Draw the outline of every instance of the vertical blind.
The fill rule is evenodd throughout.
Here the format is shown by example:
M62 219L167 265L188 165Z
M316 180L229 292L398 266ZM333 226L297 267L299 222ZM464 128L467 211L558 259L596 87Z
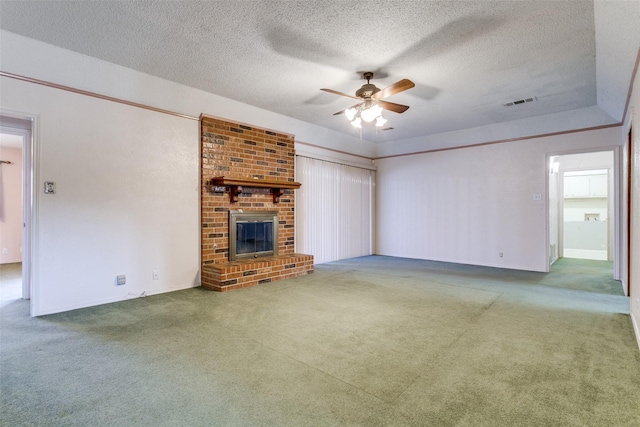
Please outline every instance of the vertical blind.
M375 171L296 155L296 180L303 185L296 191L295 204L295 238L296 252L314 255L315 264L372 254L373 238L372 234L374 197Z

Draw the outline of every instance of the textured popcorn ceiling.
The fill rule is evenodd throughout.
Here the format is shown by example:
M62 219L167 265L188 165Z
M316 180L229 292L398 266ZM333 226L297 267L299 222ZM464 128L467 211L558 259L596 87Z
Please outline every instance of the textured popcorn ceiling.
M363 83L358 72L375 71L379 77L371 82L382 88L404 77L413 80L417 87L386 99L411 106L405 114L384 113L395 130L377 133L366 128L362 138L375 142L390 141L537 116L598 105L611 117L610 123L621 121L633 67L640 44L640 1L516 1L240 1L0 1L2 29L315 124L353 135L354 131L345 118L331 115L354 104L354 100L319 91L324 87L352 94ZM507 108L503 104L533 96L538 100Z

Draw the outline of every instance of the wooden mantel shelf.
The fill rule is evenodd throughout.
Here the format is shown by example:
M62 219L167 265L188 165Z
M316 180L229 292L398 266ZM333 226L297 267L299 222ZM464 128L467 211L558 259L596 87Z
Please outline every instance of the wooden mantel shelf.
M278 180L256 179L236 178L221 176L210 179L210 184L214 186L229 186L230 190L229 194L231 203L238 201L238 196L242 191L242 187L265 188L269 188L272 190L273 200L274 203L278 203L284 189L298 189L301 185L301 183Z

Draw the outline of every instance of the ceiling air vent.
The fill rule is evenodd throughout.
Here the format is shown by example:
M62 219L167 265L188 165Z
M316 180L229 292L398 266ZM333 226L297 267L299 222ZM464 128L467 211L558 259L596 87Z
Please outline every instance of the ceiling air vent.
M388 127L380 130L385 131L393 130L395 128L391 127Z
M535 101L537 101L537 97L531 97L529 98L523 99L510 102L503 104L506 107L512 107L510 106L518 105Z

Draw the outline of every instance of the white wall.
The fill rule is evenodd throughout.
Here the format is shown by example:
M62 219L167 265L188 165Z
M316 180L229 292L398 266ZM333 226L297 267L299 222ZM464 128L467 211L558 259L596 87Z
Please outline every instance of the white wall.
M564 221L567 222L574 221L585 222L585 214L598 214L599 216L598 221L604 222L609 220L609 212L608 199L604 198L583 198L573 199L569 198L564 200Z
M0 164L0 264L21 262L22 258L22 149L12 148L4 148L0 147L0 160L13 162L10 164Z
M630 126L632 123L634 145L633 146L633 152L630 154L633 159L633 170L631 170L631 192L632 196L631 205L631 249L630 264L631 276L629 285L630 289L630 308L631 316L639 346L640 346L640 116L638 112L640 109L640 73L637 73L633 85L634 89L630 98L629 106L620 137L620 139L627 140L627 134Z
M199 269L199 167L198 122L184 119L33 84L2 79L2 105L37 114L37 198L35 264L33 280L33 315L40 315L129 298L144 292L148 294L194 286ZM55 181L57 194L45 195L42 190L44 181ZM114 286L119 273L127 276L126 286ZM152 281L153 269L160 269L160 280Z
M542 138L428 153L378 159L377 210L376 234L377 238L376 254L547 272L546 244L547 224L547 154L579 149L620 145L619 128L608 128ZM537 193L542 196L540 202L532 199Z

